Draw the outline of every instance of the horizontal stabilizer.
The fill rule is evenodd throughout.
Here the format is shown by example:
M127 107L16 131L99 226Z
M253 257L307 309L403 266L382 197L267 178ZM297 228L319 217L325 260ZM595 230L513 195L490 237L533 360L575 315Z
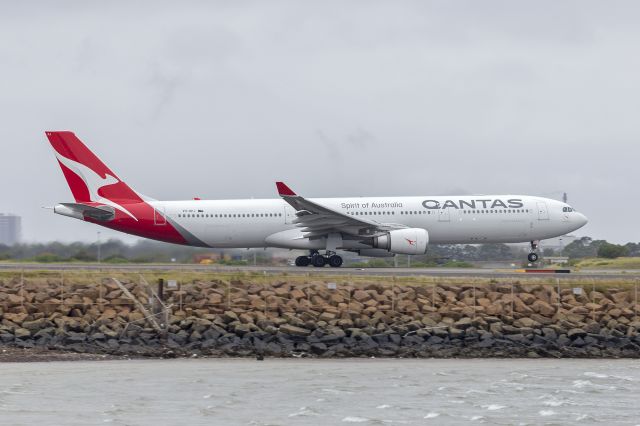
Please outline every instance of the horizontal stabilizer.
M54 212L66 216L72 217L83 220L89 218L98 221L105 222L113 220L115 216L115 208L108 206L91 206L80 203L60 203L54 207Z

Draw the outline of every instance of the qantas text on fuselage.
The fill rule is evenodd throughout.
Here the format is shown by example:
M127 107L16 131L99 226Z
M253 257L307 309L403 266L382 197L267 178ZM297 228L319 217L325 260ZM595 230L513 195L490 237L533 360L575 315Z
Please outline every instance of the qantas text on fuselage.
M586 217L565 203L547 198L518 195L329 198L311 199L300 196L282 182L276 182L279 199L202 200L162 201L143 196L127 185L71 132L65 131L46 132L62 171L74 197L74 202L59 203L53 212L134 235L172 243L204 247L239 248L272 247L307 250L309 254L297 257L296 265L339 266L343 263L338 251L352 251L364 256L384 257L399 254L425 254L429 243L497 243L532 242L529 260L536 261L536 241L566 234L583 226L587 221Z
M467 200L461 199L457 200L449 199L442 201L428 199L421 202L423 208L430 209L437 209L452 208L459 209L467 207L473 209L479 208L486 209L505 208L518 209L524 206L522 199L511 199L507 200L495 199L475 199ZM353 202L343 202L340 206L344 209L349 210L372 207L374 209L403 207L402 202L372 202L370 206L368 203Z

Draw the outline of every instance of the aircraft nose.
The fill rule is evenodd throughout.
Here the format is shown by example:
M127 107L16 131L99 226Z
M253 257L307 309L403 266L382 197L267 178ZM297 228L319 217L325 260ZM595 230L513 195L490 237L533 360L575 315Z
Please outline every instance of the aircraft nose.
M579 225L581 227L587 224L588 223L588 219L584 214L580 213L578 213L577 216L578 216L576 221Z

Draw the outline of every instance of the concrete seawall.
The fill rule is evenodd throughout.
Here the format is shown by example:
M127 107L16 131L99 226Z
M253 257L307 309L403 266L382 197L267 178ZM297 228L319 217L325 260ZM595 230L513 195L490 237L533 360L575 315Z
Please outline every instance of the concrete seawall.
M561 288L551 284L486 283L482 284L437 284L380 282L360 283L312 281L291 283L287 278L247 279L194 281L165 289L165 300L161 304L151 285L143 281L103 279L98 282L64 284L52 279L13 279L0 281L0 347L39 348L88 353L137 356L224 356L421 357L640 357L640 307L637 302L637 285L626 286Z

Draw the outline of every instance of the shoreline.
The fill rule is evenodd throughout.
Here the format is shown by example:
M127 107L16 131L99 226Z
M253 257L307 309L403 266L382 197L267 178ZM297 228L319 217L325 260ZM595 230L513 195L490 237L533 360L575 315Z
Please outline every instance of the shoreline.
M335 360L356 361L365 359L394 360L478 360L482 359L527 360L567 360L584 359L625 360L640 358L636 353L631 353L627 356L613 351L608 355L569 354L565 351L563 355L553 356L553 352L548 352L548 356L542 356L534 351L515 353L508 350L504 351L497 349L480 351L476 350L466 354L455 348L450 348L439 353L426 353L415 356L372 356L368 355L352 356L320 356L308 353L295 353L287 355L275 356L264 355L259 357L252 353L245 353L232 355L221 353L177 353L169 349L156 351L153 355L137 353L118 354L95 352L77 352L67 349L27 348L22 348L10 346L0 346L0 364L9 363L53 362L102 361L131 361L180 359L185 360L195 359L218 360L243 359L248 361L281 360L295 360L299 359L314 360Z
M637 283L571 283L569 287L542 281L452 280L406 281L384 278L336 281L308 278L244 276L234 277L207 274L200 277L186 277L163 289L162 302L155 288L144 280L124 277L93 280L85 275L63 281L57 276L29 276L0 282L0 361L184 358L285 358L300 357L323 358L594 358L640 358L640 310Z

